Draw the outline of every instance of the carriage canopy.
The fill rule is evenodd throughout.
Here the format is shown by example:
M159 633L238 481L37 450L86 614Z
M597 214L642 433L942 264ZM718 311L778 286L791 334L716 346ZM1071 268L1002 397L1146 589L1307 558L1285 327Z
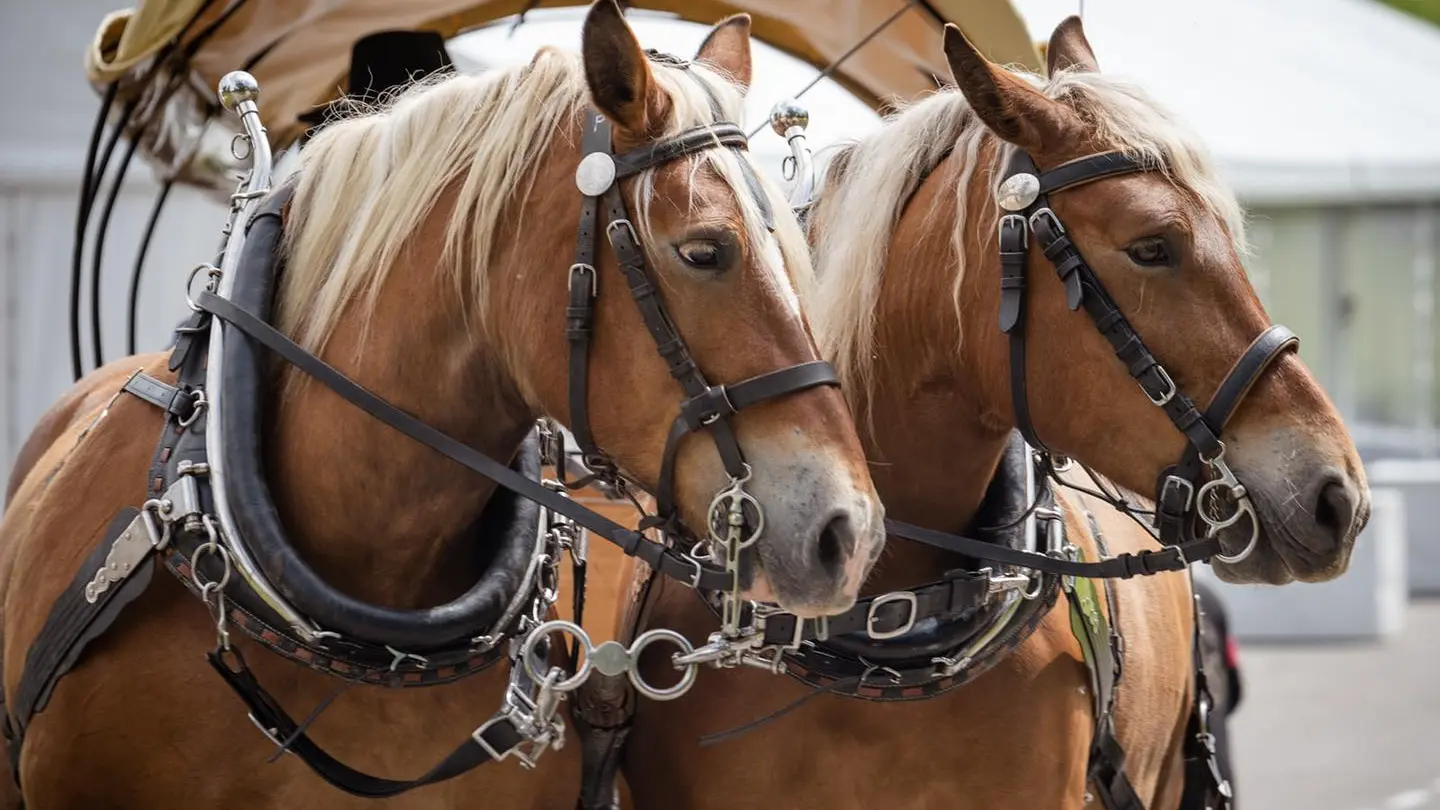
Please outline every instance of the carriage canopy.
M185 147L199 128L213 127L217 111L214 89L225 72L245 68L261 83L263 121L277 149L292 143L306 128L298 117L335 98L343 91L353 43L371 33L394 29L437 31L447 38L536 8L573 6L577 3L524 0L235 0L142 0L136 8L114 12L104 19L85 59L88 78L98 89L119 81L121 97L135 96L143 113L127 126L133 134L145 129L140 150L153 162L174 167L182 180L209 186L225 174L216 167L186 166L199 150ZM1019 14L1007 0L646 0L622 5L709 25L730 14L747 11L752 17L755 37L822 70L845 56L832 77L873 108L929 90L948 74L940 44L942 25L953 21L994 60L1041 68L1039 53ZM152 75L159 56L175 60ZM166 93L163 79L168 76L179 91ZM846 53L873 34L871 39L847 57ZM175 59L176 43L187 58Z

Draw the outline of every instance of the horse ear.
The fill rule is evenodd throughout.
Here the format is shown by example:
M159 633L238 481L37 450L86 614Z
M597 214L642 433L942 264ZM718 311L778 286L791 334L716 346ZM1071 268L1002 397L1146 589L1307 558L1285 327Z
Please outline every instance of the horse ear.
M738 83L743 90L748 90L752 79L751 36L751 17L743 12L724 19L713 28L697 50L695 60L717 68Z
M1052 34L1047 47L1047 71L1052 76L1061 70L1070 69L1080 72L1099 72L1100 68L1092 49L1085 35L1081 18L1075 15L1071 15L1061 22Z
M997 136L1030 152L1044 152L1046 146L1059 144L1069 133L1069 116L1064 106L1046 97L1020 77L994 64L984 57L953 23L947 23L944 32L944 47L954 80L976 114Z
M588 12L582 31L582 57L591 98L596 108L617 126L635 135L645 135L660 125L654 114L660 107L651 96L660 92L655 85L647 58L615 0L597 0Z

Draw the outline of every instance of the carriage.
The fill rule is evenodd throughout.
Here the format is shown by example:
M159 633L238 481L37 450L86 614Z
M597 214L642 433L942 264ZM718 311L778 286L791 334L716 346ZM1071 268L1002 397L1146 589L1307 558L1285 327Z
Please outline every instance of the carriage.
M1296 338L1276 324L1222 347L1203 412L1166 370L1050 207L1049 196L1093 193L1099 179L1205 172L1179 153L1150 153L1136 140L1050 165L1055 136L1073 126L1006 118L1060 114L997 64L1070 76L1097 70L1077 22L1037 49L1009 3L854 3L839 11L817 1L640 4L688 21L722 19L692 58L642 51L611 0L594 4L578 63L544 56L505 79L476 81L474 108L435 100L459 81L423 79L395 107L406 129L374 133L341 97L388 92L377 72L406 77L449 66L430 64L435 42L478 26L520 24L539 4L440 0L404 4L157 1L106 18L86 69L102 96L76 230L83 241L120 140L173 182L211 189L231 205L215 262L197 263L185 292L189 313L165 357L121 373L110 366L89 373L108 397L92 420L73 429L76 447L123 419L161 419L160 446L153 442L145 498L109 514L68 584L33 622L33 647L6 655L8 739L14 773L28 797L71 795L30 756L38 777L21 781L22 744L63 685L99 674L82 653L149 589L156 568L193 623L195 596L208 608L208 689L241 702L283 761L273 796L441 801L475 768L516 759L542 773L546 755L577 735L561 778L510 777L492 790L526 806L558 806L570 776L580 807L618 806L617 776L625 759L653 762L674 746L667 706L714 708L734 691L800 690L765 721L827 694L911 706L958 693L1008 698L1002 674L1019 649L1050 644L1074 660L1060 713L1077 717L1085 739L1066 739L1054 756L1078 769L1065 781L1109 809L1228 806L1232 789L1219 771L1189 583L1142 597L1164 600L1184 664L1167 688L1176 714L1164 755L1144 752L1128 766L1114 718L1123 657L1118 617L1135 608L1097 581L1155 577L1212 559L1262 579L1301 564L1262 543L1263 500L1220 434L1253 390L1271 398L1269 370L1291 358ZM805 249L804 221L819 265L869 232L859 203L888 199L894 225L913 207L957 203L925 183L956 155L996 159L1000 283L995 296L1015 428L985 439L994 458L955 528L883 519L850 416L863 423L881 395L842 400L835 390L871 386L870 336L816 327L836 366L817 356L785 269ZM1120 357L1156 442L1172 459L1160 472L1152 511L1089 471L1090 439L1055 451L1056 418L1027 390L1026 366L1046 368L1045 342L1025 335L1027 307L1085 307L1092 341ZM836 201L815 204L817 171L796 99L780 99L768 122L789 151L787 193L757 173L745 152L751 137L728 119L749 81L751 35L815 66L874 108L928 94L951 73L960 87L901 115L924 119L913 136L954 133L895 153L909 163L861 171L859 157L884 165L888 152L857 146L826 168ZM446 695L446 708L498 696L489 716L419 777L372 777L342 761L375 757L373 724L355 725L375 713L420 727L384 694L423 691ZM353 578L347 591L326 580L363 571L341 549L297 548L288 533L357 537L462 516L490 548L448 546L422 591ZM543 245L578 234L568 272L551 289L508 289L499 278L441 280L474 286L483 314L436 303L423 273L386 276L390 268L532 261ZM1319 394L1320 444L1332 462L1318 484L1313 531L1331 551L1306 548L1304 576L1335 576L1334 560L1364 523L1364 487L1338 473L1354 448L1327 433L1331 411ZM859 595L885 533L967 562L920 587L910 582ZM498 437L406 388L502 381L487 397ZM451 348L477 366L457 372L428 342L441 326L404 327L372 362L361 357L371 323L418 323L410 310L469 337ZM353 516L273 485L313 476L407 506L349 503ZM734 801L671 768L641 792L636 805ZM768 280L731 301L749 311L712 335L714 281L727 273ZM517 132L539 121L543 132L568 124L558 98L586 98L576 143L527 146ZM346 455L377 466L449 460L429 477L379 479L316 460ZM542 351L535 298L563 301L564 343ZM699 225L625 196L626 179L664 200L686 199ZM1032 243L1057 271L1053 291L1026 293ZM1092 504L1119 506L1118 520L1140 515L1156 532L1127 540ZM365 703L317 739L327 707L355 686ZM525 180L515 168L581 154L570 175ZM473 226L496 215L495 199L543 197L517 221ZM432 211L454 209L434 245L419 237ZM681 268L698 293L654 283L659 269ZM72 296L72 362L82 376L78 296ZM505 323L520 347L478 349ZM223 712L214 694L198 695L181 713ZM784 796L783 774L760 779L759 797ZM1175 243L1139 240L1138 265ZM693 161L715 174L706 184L671 164ZM1049 482L1079 488L1088 508L1069 502ZM724 687L697 688L702 670L726 675ZM431 157L420 137L438 132L447 149ZM1104 95L1077 120L1107 120ZM23 474L16 497L45 497ZM963 91L969 100L959 113L939 108ZM675 607L676 587L707 595ZM484 174L469 165L500 153Z

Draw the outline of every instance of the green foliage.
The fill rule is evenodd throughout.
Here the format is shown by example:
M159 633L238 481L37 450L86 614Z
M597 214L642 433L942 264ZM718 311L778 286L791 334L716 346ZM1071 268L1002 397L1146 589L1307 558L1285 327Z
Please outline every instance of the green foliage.
M1384 4L1440 25L1440 0L1379 0Z

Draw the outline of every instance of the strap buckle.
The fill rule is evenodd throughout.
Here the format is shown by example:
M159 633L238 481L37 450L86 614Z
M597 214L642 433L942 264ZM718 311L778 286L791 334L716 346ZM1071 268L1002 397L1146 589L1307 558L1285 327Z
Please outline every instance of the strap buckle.
M1028 220L1030 228L1040 235L1040 230L1037 226L1037 221L1041 219L1046 219L1051 227L1051 232L1056 236L1062 235L1066 232L1064 227L1054 212L1048 207L1044 207L1034 212Z
M570 266L569 271L569 276L567 284L567 289L573 292L575 282L577 275L588 273L590 280L590 296L592 299L598 297L598 275L595 269L592 265L584 263L575 263Z
M492 727L502 722L508 722L514 727L512 716L516 711L516 707L507 705L504 709L493 716L472 733L472 739L489 754L493 762L499 762L514 754L529 768L533 768L536 763L535 755L523 752L521 742L503 752L496 749L484 736Z
M622 226L628 231L631 244L637 247L640 245L640 240L634 226L629 219L616 219L609 222L606 227L607 238L613 247L615 243L614 229L618 226Z
M883 640L897 637L910 633L918 617L918 599L912 591L899 591L884 594L874 598L867 613L866 624L866 633L871 640ZM908 603L907 617L901 626L887 631L875 629L879 609L888 603Z
M1178 512L1174 513L1176 517L1181 517L1190 511L1194 502L1195 488L1193 482L1172 474L1167 476L1161 490L1157 508L1168 512L1167 507L1172 491L1184 491L1184 499Z
M1157 363L1152 367L1158 375L1164 387L1162 394L1158 397L1151 394L1137 378L1137 383L1150 401L1157 407L1163 407L1173 399L1178 389L1164 366Z
M1011 213L1002 216L999 220L998 227L1001 247L1002 251L1006 249L1005 240L1007 233L1007 228L1012 228L1018 231L1020 242L1018 247L1022 250L1028 250L1029 244L1029 237L1027 221L1023 214Z

